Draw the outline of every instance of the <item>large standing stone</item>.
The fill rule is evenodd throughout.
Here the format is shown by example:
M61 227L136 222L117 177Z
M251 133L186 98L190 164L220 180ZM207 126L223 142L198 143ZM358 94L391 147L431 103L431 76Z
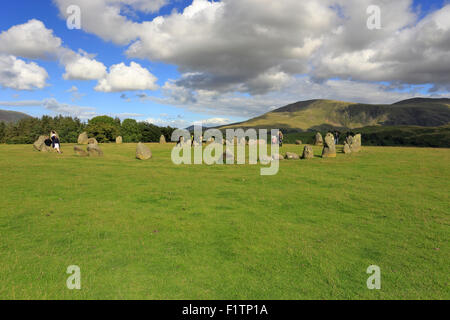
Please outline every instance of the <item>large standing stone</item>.
M94 138L89 138L88 140L88 144L97 145L98 145L98 143L96 139Z
M323 138L320 132L317 132L317 133L315 137L315 145L318 146L322 146L323 144Z
M324 146L322 154L323 159L324 158L332 158L336 157L336 153L335 140L334 136L330 133L328 133L325 138Z
M98 157L103 156L103 152L99 147L97 144L88 144L87 149L87 153L88 151L89 156L95 156L93 157L100 156Z
M166 140L164 135L161 135L160 140L160 144L166 144Z
M88 136L86 132L84 132L80 134L78 138L78 144L88 144Z
M306 146L305 146L303 151L302 158L303 159L310 159L314 158L314 151L312 147L308 145Z
M82 157L87 157L89 155L87 151L86 151L80 147L78 146L74 146L74 150L75 154L76 154Z
M346 141L344 144L343 152L346 154L348 154L352 153L351 149L348 143Z
M300 158L300 156L298 154L290 152L287 152L285 158L289 160L299 160Z
M349 145L352 152L356 153L360 151L361 149L361 134L358 134L354 136L350 145Z
M150 150L147 146L140 142L137 146L136 149L136 158L140 160L147 160L151 158L152 158L152 154Z
M43 151L41 150L45 148L43 147L46 147L45 142L45 140L49 139L49 137L44 135L41 135L33 144L34 149L38 151Z
M122 136L118 136L117 138L116 136L116 144L122 144L123 143L123 139Z

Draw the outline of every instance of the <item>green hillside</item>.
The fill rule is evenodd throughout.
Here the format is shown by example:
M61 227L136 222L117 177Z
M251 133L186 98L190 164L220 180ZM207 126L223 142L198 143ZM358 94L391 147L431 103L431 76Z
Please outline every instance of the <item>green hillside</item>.
M411 126L434 127L446 125L450 122L450 99L434 99L417 98L401 101L391 105L383 105L363 104L329 100L314 100L298 102L281 108L244 122L224 126L220 129L235 128L265 128L296 129L301 131L316 130L325 130L333 128L340 129L352 129L373 126Z
M24 118L30 118L30 116L26 114L19 112L3 110L0 110L0 122L16 122Z

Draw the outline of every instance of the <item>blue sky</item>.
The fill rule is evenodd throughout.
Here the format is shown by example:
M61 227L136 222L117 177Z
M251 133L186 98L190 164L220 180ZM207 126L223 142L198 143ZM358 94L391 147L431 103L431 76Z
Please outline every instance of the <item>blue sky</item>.
M346 33L354 32L346 24L354 23L361 18L352 16L352 8L348 8L347 21L324 21L329 27L307 30L311 24L286 26L306 34L284 39L287 47L278 53L274 48L285 44L277 41L271 44L266 32L280 27L260 6L249 12L248 24L231 36L225 32L238 27L242 20L235 22L225 14L235 11L230 17L246 14L244 10L250 10L255 1L224 1L221 7L199 0L194 4L190 1L172 1L152 11L141 9L142 0L123 1L103 0L106 8L118 7L123 20L136 25L136 34L131 34L132 41L123 41L114 34L114 25L96 28L95 16L82 10L88 10L81 0L70 1L81 6L82 30L69 30L63 15L65 0L48 1L18 0L2 2L0 13L0 32L6 33L12 27L25 24L32 19L41 21L46 29L53 31L52 36L62 40L61 46L76 53L80 49L90 54L89 58L103 64L109 73L111 66L123 63L127 66L134 62L157 78L158 89L115 90L107 93L96 89L100 79L89 80L76 78L64 79L66 64L57 58L43 59L28 56L22 49L0 47L0 55L11 55L27 64L35 64L48 73L45 87L22 90L6 82L0 83L0 108L25 112L33 116L54 115L62 110L68 114L74 109L73 115L81 115L76 107L91 107L94 114L106 114L123 118L132 117L162 125L187 126L197 120L208 120L212 124L239 121L262 113L290 102L312 98L330 98L351 100L357 102L390 102L416 95L448 96L449 79L434 69L435 60L425 61L419 78L404 68L401 59L389 64L395 71L384 78L376 68L382 69L387 60L373 62L378 51L383 52L383 43L395 42L395 31L408 29L423 36L428 29L420 26L421 21L427 21L448 3L444 1L410 1L409 5L384 9L388 11L398 10L399 22L382 21L384 33L363 44L350 43L347 36L338 35L340 44L334 44L331 35L341 24ZM61 109L23 103L29 101L41 101L51 99L66 107ZM316 50L287 59L285 52L289 50L306 50L305 38ZM165 17L164 32L155 31L153 26L144 30L144 23L158 20L161 16ZM126 53L134 42L144 34L151 34L135 54ZM360 66L347 66L348 57L365 57L369 54L373 55L366 61L360 61ZM337 49L332 58L322 57L321 48ZM435 41L436 50L445 64L448 56L438 51L446 45ZM198 15L182 14L188 5L194 8ZM254 28L256 33L246 38L246 28ZM425 44L413 42L411 46L419 48ZM401 41L417 41L407 38L406 32ZM291 1L286 1L286 6L297 6ZM331 14L325 6L322 15ZM448 34L446 26L441 27L444 35ZM369 70L373 75L364 74L361 70ZM201 44L194 49L190 43ZM407 11L416 15L407 17ZM184 40L188 37L193 37L190 42ZM272 56L265 53L273 50ZM438 80L434 82L434 71ZM10 70L2 71L10 75ZM255 60L251 55L254 49ZM316 37L321 40L310 41ZM298 45L291 45L298 40Z

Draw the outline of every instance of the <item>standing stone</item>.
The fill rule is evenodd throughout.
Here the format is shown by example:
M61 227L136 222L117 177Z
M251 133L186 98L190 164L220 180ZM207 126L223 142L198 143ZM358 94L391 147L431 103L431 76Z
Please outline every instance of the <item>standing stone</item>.
M222 155L221 160L224 162L222 163L227 163L227 160L230 160L231 163L231 159L234 163L234 155L231 151L227 150L225 150Z
M272 157L267 155L262 155L264 156L260 156L259 159L260 163L263 164L268 164L272 162Z
M322 146L323 144L323 138L320 132L317 132L317 133L315 137L315 145L318 146Z
M310 159L314 158L314 152L312 147L308 145L306 146L305 146L303 151L302 158L303 159Z
M116 144L122 144L123 143L123 139L122 136L118 136L117 138L116 136Z
M85 150L78 146L74 146L74 150L75 154L76 154L82 157L87 157L89 154Z
M98 143L96 139L94 138L89 138L88 140L88 144L97 145L98 145Z
M164 135L161 135L160 140L160 144L166 144L166 140Z
M38 151L42 151L43 148L46 147L45 142L45 140L49 139L49 136L47 136L41 135L33 144L34 149Z
M289 160L299 160L300 158L301 157L297 154L289 152L287 152L285 158Z
M344 147L343 151L345 154L349 154L352 153L351 149L348 143L346 142L344 143Z
M140 160L147 160L151 158L152 158L152 154L149 148L142 143L141 142L137 144L136 151L136 158Z
M298 145L302 145L302 141L300 140L296 140L295 144Z
M324 158L332 158L336 157L336 153L335 140L334 136L330 133L328 133L325 138L325 142L322 154L323 159Z
M86 132L84 132L80 134L78 138L78 144L82 144L84 145L88 144L88 136Z
M361 149L361 134L358 134L354 136L350 145L350 148L352 152L356 153L360 151Z
M97 144L88 144L87 149L87 153L88 151L89 156L94 156L94 157L98 156L99 157L103 156L103 152L99 147Z
M278 154L274 154L273 156L272 154L272 160L284 160L284 157L282 155Z

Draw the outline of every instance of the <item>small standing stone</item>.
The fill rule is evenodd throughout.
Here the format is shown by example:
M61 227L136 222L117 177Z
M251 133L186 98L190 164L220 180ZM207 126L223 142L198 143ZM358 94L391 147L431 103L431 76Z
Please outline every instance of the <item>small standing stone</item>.
M49 139L49 137L47 136L41 135L33 144L34 149L38 151L42 151L46 145L45 144L45 140Z
M87 149L87 153L88 151L89 156L96 156L100 157L103 156L103 151L99 148L98 144L88 144Z
M348 143L346 142L344 143L344 147L343 151L345 154L349 154L353 152L352 151Z
M122 144L123 143L123 139L122 136L118 136L117 138L116 136L116 144Z
M325 142L322 154L323 159L324 158L332 158L336 157L336 153L335 140L334 136L330 133L328 133L325 138Z
M298 154L290 152L287 152L285 158L289 160L299 160L300 158L300 156Z
M318 146L322 146L323 144L323 138L320 132L317 132L317 133L315 137L315 145Z
M147 146L140 142L137 146L136 149L136 158L140 160L147 160L151 158L152 158L152 154L150 150Z
M310 159L314 158L314 152L312 147L308 145L306 146L305 146L303 151L302 158L303 159Z
M75 154L76 154L82 157L86 157L89 156L88 152L83 149L82 148L78 146L74 146L74 150Z
M86 132L84 132L80 134L78 138L78 144L88 144L88 136Z
M160 140L160 144L166 144L166 140L164 135L161 135Z
M98 143L96 139L94 138L89 138L88 140L88 144L97 145L98 145Z

